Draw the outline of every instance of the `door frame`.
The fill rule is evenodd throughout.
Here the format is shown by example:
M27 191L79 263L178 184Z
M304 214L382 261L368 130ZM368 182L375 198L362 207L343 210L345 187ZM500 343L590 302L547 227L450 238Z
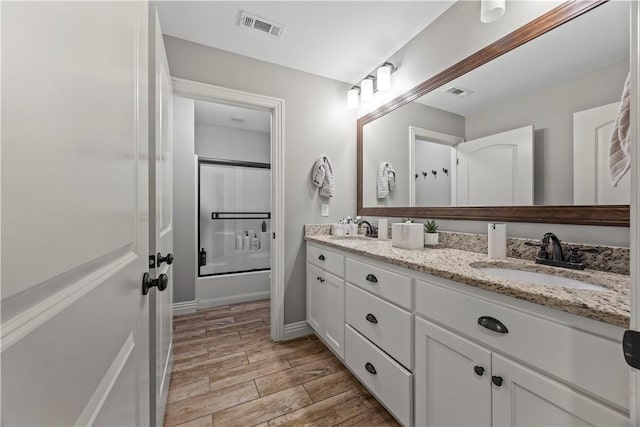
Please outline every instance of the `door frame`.
M639 259L638 252L640 245L640 151L638 147L638 125L640 121L640 99L638 95L638 90L640 83L640 32L638 28L640 24L640 8L637 2L631 2L631 44L630 77L631 97L630 102L631 108L630 121L631 141L635 142L631 149L631 193L630 216L630 246L631 304L630 329L638 331L640 327L640 301L639 288L640 272L638 266ZM640 427L640 372L630 367L630 425Z
M415 145L418 138L429 140L431 142L455 148L460 143L465 142L464 138L414 126L409 126L409 206L415 207L415 159ZM457 194L456 190L457 186L457 168L453 167L456 165L456 154L454 149L451 153L451 165L450 169L451 177L451 206L457 206Z
M284 236L285 232L284 221L285 184L284 167L285 163L284 152L285 143L284 130L284 100L282 99L179 78L172 78L174 94L182 97L242 107L269 111L271 115L270 151L271 155L271 204L272 214L271 227L275 237L272 241L271 250L272 265L270 290L271 294L271 337L273 341L281 341L285 339L284 332L284 315L285 273L284 262L285 258L284 245Z

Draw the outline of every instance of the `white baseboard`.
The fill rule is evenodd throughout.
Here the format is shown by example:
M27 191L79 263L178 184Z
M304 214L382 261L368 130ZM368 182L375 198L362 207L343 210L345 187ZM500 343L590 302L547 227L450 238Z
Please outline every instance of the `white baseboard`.
M300 321L298 322L292 323L284 325L284 341L289 340L300 337L311 335L315 332L313 330L306 321Z
M190 301L180 302L172 304L172 312L173 316L178 315L188 314L196 312L196 300Z
M224 297L204 299L199 299L197 302L197 308L198 310L226 305L241 303L245 302L256 301L270 298L270 291L264 291L262 292L255 292L236 295Z

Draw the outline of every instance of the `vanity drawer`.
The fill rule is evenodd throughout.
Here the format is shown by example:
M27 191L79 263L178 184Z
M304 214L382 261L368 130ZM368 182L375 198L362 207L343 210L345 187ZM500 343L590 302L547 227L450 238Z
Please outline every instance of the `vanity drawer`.
M345 328L345 360L347 365L358 378L404 426L411 426L412 414L412 374L371 343L347 324Z
M624 409L629 409L629 372L624 360L621 344L623 328L611 328L620 334L619 340L596 335L535 313L522 311L439 285L416 280L416 314L433 320L449 328L453 329L486 345L533 366L547 374L562 380ZM478 325L478 319L482 316L489 316L502 322L507 329L508 333L498 333Z
M382 298L397 304L406 309L411 309L411 278L403 276L381 268L347 258L346 263L346 280Z
M344 278L344 256L321 247L315 246L308 244L307 247L307 261L341 278Z
M412 334L412 314L362 290L347 283L346 290L346 321L354 328L371 341L377 345L407 368L411 368L411 343L410 338Z

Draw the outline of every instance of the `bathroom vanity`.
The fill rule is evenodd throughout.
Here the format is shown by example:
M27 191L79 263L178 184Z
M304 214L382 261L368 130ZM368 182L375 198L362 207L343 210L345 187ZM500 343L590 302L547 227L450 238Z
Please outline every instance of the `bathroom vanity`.
M472 425L476 426L563 425L627 426L629 422L629 372L622 353L621 340L629 321L629 277L624 275L595 271L563 271L512 258L492 263L485 254L445 248L409 250L390 247L392 243L358 236L307 235L307 321L321 339L349 369L404 426ZM598 290L534 284L497 276L482 270L487 267L549 273L603 287Z

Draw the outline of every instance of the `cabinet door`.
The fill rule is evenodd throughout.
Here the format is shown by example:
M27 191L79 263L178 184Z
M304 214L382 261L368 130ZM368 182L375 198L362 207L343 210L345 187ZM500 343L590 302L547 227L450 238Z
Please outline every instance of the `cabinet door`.
M493 426L629 426L629 417L606 406L540 373L534 371L494 353L492 357L493 375L502 379L502 386L492 385L493 391Z
M323 274L321 270L307 263L307 322L318 334L323 335L325 322L325 288L322 282L321 282Z
M344 357L344 329L345 325L344 306L344 281L328 273L323 273L324 282L321 282L325 292L325 329L323 335L327 344L342 358Z
M420 318L415 319L415 420L417 426L489 426L491 422L491 352L457 335Z

